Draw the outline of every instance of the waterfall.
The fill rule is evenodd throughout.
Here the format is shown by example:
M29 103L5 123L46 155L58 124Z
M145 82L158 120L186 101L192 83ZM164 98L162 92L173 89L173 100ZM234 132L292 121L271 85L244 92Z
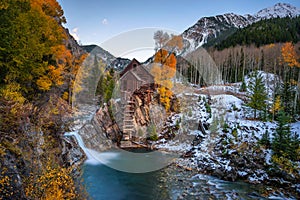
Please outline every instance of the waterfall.
M80 147L84 150L86 149L86 148L83 141L81 137L78 133L78 131L73 131L71 132L67 132L63 135L66 136L74 136L76 139Z
M74 136L76 139L79 145L86 155L87 156L87 160L85 162L86 164L95 165L103 164L107 164L109 163L111 159L115 159L119 154L116 152L98 152L94 150L87 148L84 143L82 138L78 132L78 130L74 131L65 133L64 136Z
M95 158L95 157L90 149L86 148L81 136L78 134L78 130L70 132L67 132L63 135L66 136L74 136L76 139L81 149L83 150L87 157L87 161L86 159L85 163L95 165L101 164L101 162ZM96 153L95 151L94 153Z

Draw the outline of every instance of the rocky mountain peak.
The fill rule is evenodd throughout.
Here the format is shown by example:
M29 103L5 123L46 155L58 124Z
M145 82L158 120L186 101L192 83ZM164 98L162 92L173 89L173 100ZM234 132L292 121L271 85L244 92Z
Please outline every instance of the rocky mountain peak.
M242 28L247 26L253 22L252 18L232 13L225 13L227 14L213 16L209 17L204 17L198 20L196 24L184 31L182 35L185 40L185 48L186 46L184 53L187 53L196 49L209 41L210 39L218 37L220 33L233 29Z
M252 15L251 14L241 15L233 13L225 13L225 14L208 17L203 17L198 20L197 23L190 27L182 33L184 40L185 47L183 52L183 56L184 55L196 49L214 39L221 36L225 38L227 34L228 35L232 33L239 28L243 28L250 25L255 22L265 19L275 18L279 17L281 18L289 16L290 17L295 17L300 15L300 9L286 3L278 3L273 6L268 8L263 9Z
M278 3L274 5L274 6L263 9L259 11L255 14L253 16L257 19L254 21L258 21L263 19L267 19L280 17L281 18L289 16L290 17L295 17L299 15L300 15L300 9L299 9L295 7L290 4L286 3Z

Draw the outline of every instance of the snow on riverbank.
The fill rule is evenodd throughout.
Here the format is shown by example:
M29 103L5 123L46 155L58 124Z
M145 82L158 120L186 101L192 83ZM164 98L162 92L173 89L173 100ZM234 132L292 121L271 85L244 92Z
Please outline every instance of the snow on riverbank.
M177 165L187 169L193 168L202 173L213 175L223 179L233 181L241 179L253 183L273 183L292 184L284 180L286 177L275 177L270 175L267 169L271 166L272 151L259 144L264 134L272 141L277 125L277 121L272 121L266 122L253 119L253 114L254 110L247 106L245 99L248 99L249 91L245 93L239 91L241 83L211 86L204 88L195 88L194 93L190 92L187 94L184 93L180 95L181 101L188 102L185 106L184 112L180 114L181 120L179 134L187 136L194 136L193 139L187 140L179 145L175 142L166 140L157 142L157 147L178 152L185 152L184 158L179 158L175 161ZM274 94L275 83L279 78L271 74L259 72L262 76L265 84L270 104ZM300 122L291 123L291 131L296 133L300 139ZM246 75L245 80L247 85L254 79ZM201 122L203 129L196 125L192 124ZM293 184L293 187L300 187ZM186 96L188 100L184 99Z

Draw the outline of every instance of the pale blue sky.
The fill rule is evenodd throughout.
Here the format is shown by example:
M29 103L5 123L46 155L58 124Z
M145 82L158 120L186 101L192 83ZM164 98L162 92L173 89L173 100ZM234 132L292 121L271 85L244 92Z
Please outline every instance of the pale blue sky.
M118 0L58 0L63 8L67 21L66 27L73 33L82 44L95 44L100 45L107 40L116 35L134 29L148 27L156 27L164 29L170 29L180 33L197 22L201 17L227 13L232 12L239 14L253 14L266 7L270 7L279 2L289 3L299 8L300 4L299 0L248 0L206 0L208 1L197 0Z

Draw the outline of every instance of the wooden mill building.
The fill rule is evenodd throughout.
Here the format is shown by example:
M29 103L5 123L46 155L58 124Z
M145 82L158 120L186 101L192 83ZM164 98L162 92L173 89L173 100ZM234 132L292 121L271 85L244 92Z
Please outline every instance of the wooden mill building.
M126 102L130 100L130 98L134 91L138 90L141 86L154 83L154 79L153 77L148 70L135 59L134 58L120 74L120 88L122 100L124 102Z
M134 131L134 106L135 102L133 102L132 98L131 98L134 92L139 89L143 86L148 85L154 83L154 79L153 77L147 69L140 63L135 59L134 58L120 74L120 85L121 99L123 106L123 118L122 116L123 123L123 127L121 128L123 132L123 140L130 140L133 132Z

